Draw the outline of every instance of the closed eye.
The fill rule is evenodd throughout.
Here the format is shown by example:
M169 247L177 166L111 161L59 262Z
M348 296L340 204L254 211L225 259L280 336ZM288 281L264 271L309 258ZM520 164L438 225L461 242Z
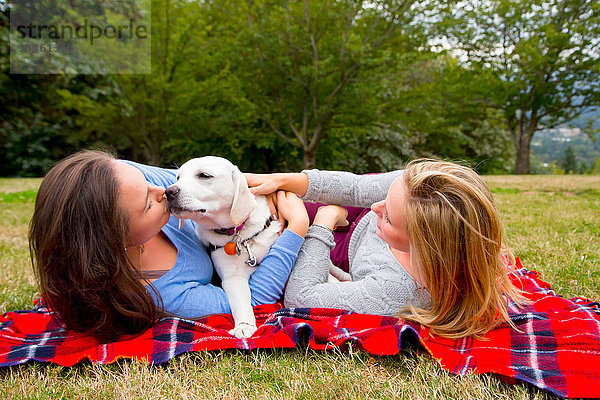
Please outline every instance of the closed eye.
M208 179L213 178L213 176L209 174L202 172L201 172L196 175L196 177L199 179Z

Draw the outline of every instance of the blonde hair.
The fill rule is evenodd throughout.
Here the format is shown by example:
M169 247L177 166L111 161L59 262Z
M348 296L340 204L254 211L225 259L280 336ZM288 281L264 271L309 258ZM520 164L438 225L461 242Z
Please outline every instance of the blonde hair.
M509 298L520 305L524 300L520 292L510 281L502 255L506 255L513 261L512 254L503 245L502 225L491 193L477 173L470 168L448 162L431 160L415 160L406 167L403 178L407 188L406 215L407 230L411 247L411 263L420 273L424 284L432 300L430 308L419 308L412 305L401 311L401 317L430 327L430 333L450 338L457 338L469 336L481 337L503 319L514 327L508 316L507 305Z

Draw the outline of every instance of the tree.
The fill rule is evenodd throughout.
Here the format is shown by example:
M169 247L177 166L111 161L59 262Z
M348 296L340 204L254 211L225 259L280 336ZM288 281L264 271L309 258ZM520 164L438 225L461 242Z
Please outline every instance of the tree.
M59 97L55 92L62 87L70 87L75 89L82 84L68 76L42 75L10 75L10 61L23 57L20 52L10 49L10 31L9 18L10 8L0 1L0 160L0 176L40 176L59 158L72 149L68 142L68 133L72 125L69 117L59 105Z
M466 65L471 68L490 71L496 78L487 95L481 100L503 111L516 151L515 172L519 174L529 173L529 159L531 139L537 130L555 127L570 121L589 108L600 104L600 40L600 10L596 0L478 0L459 3L448 10L447 17L441 25L444 37L464 57Z
M511 146L510 136L502 112L480 101L483 91L489 84L489 74L467 68L450 55L441 54L434 58L421 56L412 68L405 70L409 75L404 79L411 88L398 94L405 101L404 112L397 115L409 131L416 133L418 137L413 147L418 156L431 156L468 161L482 173L508 172L507 168L514 156Z
M10 37L9 12L13 12L10 19L14 26L20 23L27 25L33 21L49 25L64 23L78 23L85 17L101 19L110 9L116 13L125 13L131 7L136 8L135 2L114 4L84 3L75 7L66 0L55 1L42 0L35 2L20 2L18 6L27 8L15 11L15 3L8 7L0 0L0 110L0 159L4 160L0 168L0 175L40 176L55 162L83 145L87 146L100 144L105 148L109 142L100 132L97 125L86 131L77 126L79 116L76 109L65 103L63 95L67 93L73 97L85 95L94 101L85 103L90 114L94 110L97 123L101 108L94 107L109 96L114 95L114 81L108 75L42 74L11 74L11 65L24 68L20 72L36 72L27 67L40 67L43 72L69 65L76 65L82 58L76 49L54 58L44 59L45 63L35 64L43 55L22 51L10 41ZM93 61L84 63L93 68Z
M223 137L230 132L226 129L241 119L233 114L241 108L229 101L232 96L226 91L237 84L228 71L222 53L213 54L208 50L217 48L214 38L209 38L210 25L202 4L182 0L154 0L152 4L152 73L148 75L113 75L109 77L111 86L102 91L92 89L75 94L65 90L61 92L66 107L77 112L77 122L80 128L79 137L83 140L92 136L111 144L122 153L135 160L156 165L166 165L176 161L210 152L216 154L220 152L219 146L207 146L224 142Z
M241 80L246 84L246 92L271 130L282 140L301 151L305 168L314 167L320 144L336 129L371 127L382 117L377 112L381 99L378 95L382 82L402 63L399 56L425 43L418 36L416 27L411 24L419 3L414 0L392 1L384 0L356 2L320 0L289 1L249 0L237 26L239 42L236 54L240 58L239 67ZM232 4L234 9L223 15L239 15L239 6Z
M564 155L561 164L566 174L573 173L577 173L577 158L574 150L571 146L567 146L564 152Z

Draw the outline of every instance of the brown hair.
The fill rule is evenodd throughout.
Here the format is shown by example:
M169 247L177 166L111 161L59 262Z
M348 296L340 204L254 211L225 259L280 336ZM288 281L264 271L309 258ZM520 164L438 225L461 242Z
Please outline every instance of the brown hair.
M113 167L114 157L104 152L87 150L75 154L59 162L44 178L39 189L29 230L29 244L34 272L43 298L50 308L68 328L82 332L90 333L102 341L110 341L123 334L138 334L153 326L157 317L157 308L152 298L140 280L139 273L127 258L124 247L125 240L129 233L128 215L118 204L119 186Z
M480 337L502 320L512 325L507 312L508 298L520 304L525 300L509 279L502 255L506 255L513 261L512 254L504 247L502 227L492 194L476 172L469 168L449 162L430 160L415 160L408 165L403 176L408 192L405 212L411 252L411 262L421 274L432 301L432 307L427 309L412 306L402 312L401 316L429 326L431 333L452 338L469 336Z

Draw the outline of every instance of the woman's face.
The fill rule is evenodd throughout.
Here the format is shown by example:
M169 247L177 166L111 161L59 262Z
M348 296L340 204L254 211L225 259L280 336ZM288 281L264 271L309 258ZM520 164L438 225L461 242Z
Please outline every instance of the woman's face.
M389 189L385 200L375 203L371 206L371 210L377 214L377 232L378 236L394 249L407 252L409 251L409 242L406 228L405 211L405 206L407 199L407 189L402 176L394 181Z
M142 172L136 168L123 162L114 161L117 180L119 181L119 201L121 206L129 214L130 228L130 234L124 246L137 246L146 242L159 233L161 229L169 220L170 215L166 208L165 188L150 185L146 180Z

